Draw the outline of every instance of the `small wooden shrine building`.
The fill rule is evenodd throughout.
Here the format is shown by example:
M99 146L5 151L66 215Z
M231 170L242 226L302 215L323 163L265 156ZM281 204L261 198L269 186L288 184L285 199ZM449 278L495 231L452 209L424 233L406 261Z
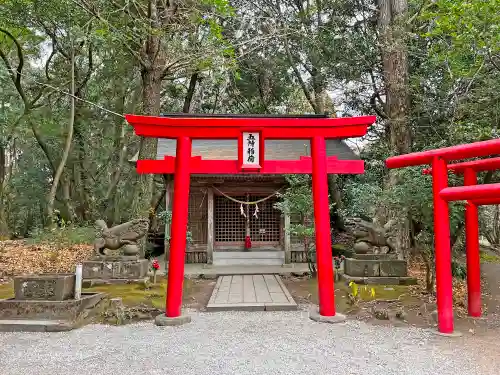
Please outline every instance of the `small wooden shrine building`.
M186 248L186 263L207 263L217 265L281 265L285 263L297 263L306 261L302 244L290 237L285 229L290 224L290 218L282 215L274 206L278 199L276 193L286 185L284 175L255 174L251 175L200 175L192 174L191 181L188 221L188 229L191 233L192 242ZM238 143L237 139L215 140L201 140L193 139L192 144L192 155L212 160L238 160ZM299 160L301 156L310 156L310 140L265 140L264 160ZM327 156L335 156L340 160L359 160L358 156L341 139L326 140ZM157 159L162 161L165 156L176 156L176 139L158 138ZM168 183L166 201L167 209L171 209L173 182ZM259 202L255 205L248 205L244 202ZM170 227L164 230L169 233ZM166 253L168 258L168 247Z

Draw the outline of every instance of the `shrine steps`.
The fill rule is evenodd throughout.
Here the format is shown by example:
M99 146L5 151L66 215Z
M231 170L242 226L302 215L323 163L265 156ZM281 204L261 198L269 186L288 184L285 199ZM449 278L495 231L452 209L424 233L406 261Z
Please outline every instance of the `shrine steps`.
M271 266L280 266L284 264L285 259L285 255L284 251L246 251L242 252L232 251L213 251L213 266L229 266L246 265L250 266L254 265Z

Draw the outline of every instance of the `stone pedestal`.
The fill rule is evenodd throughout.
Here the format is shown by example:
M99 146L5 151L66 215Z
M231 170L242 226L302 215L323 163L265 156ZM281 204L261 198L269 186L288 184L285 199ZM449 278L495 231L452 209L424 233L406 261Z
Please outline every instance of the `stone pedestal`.
M0 332L25 331L30 332L67 331L87 323L93 315L99 311L96 307L105 295L101 293L82 293L79 299L74 299L74 294L76 278L75 274L46 274L42 275L19 276L14 278L14 286L15 298L5 299L0 299Z
M376 276L385 276L387 277L398 276L407 277L407 263L403 260L379 259L354 259L346 258L344 269L345 274L352 276L363 276L367 277Z
M137 259L133 260L121 259L103 260L99 259L97 260L92 260L83 262L83 280L90 280L135 280L144 279L147 275L149 265L149 261L146 259Z
M399 285L416 284L416 279L407 276L407 262L403 260L394 259L389 255L382 255L370 254L362 255L356 254L354 258L346 258L344 264L344 273L343 278L348 281L353 281L362 284L376 284Z
M75 280L76 278L74 274L47 274L43 275L36 275L20 276L14 277L14 282L15 300L34 300L57 301L61 301L74 298L75 284Z

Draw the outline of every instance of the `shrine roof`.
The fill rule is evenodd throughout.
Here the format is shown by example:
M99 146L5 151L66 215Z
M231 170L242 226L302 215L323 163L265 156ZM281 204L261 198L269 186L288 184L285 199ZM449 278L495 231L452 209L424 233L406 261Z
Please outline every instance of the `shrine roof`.
M192 156L200 156L204 159L225 160L234 160L238 159L237 153L238 151L236 139L206 140L194 139L192 142ZM297 160L302 156L306 156L310 155L310 140L265 140L265 160ZM341 160L360 160L359 156L342 140L334 139L326 140L327 156L336 156ZM158 138L157 159L162 159L166 156L175 156L176 148L176 140L172 139Z

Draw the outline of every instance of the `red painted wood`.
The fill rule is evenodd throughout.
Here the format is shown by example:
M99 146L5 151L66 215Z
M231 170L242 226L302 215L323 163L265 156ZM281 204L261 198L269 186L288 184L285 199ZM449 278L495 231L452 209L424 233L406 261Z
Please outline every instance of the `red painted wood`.
M434 157L440 157L447 161L471 158L476 157L484 157L500 153L500 138L492 140L459 145L445 148L426 151L391 157L386 160L386 166L391 169L427 164L431 163Z
M489 184L470 186L449 187L441 190L439 194L443 199L447 201L468 200L500 198L500 183L496 183L494 184Z
M314 137L311 142L312 168L313 166L312 179L312 185L315 225L316 260L317 266L319 313L323 316L335 316L336 312L335 308L334 279L332 257L331 238L330 215L327 176L327 165L326 146L325 139L321 137Z
M125 115L126 119L134 128L136 134L140 136L164 138L177 138L181 136L187 136L193 139L238 139L243 131L254 132L259 131L263 140L268 139L309 139L315 136L322 136L327 139L338 138L358 137L366 134L368 126L372 125L376 120L376 116L367 116L344 118L204 118L198 117L190 118Z
M439 193L447 188L448 184L448 175L445 161L439 157L435 157L432 164L433 170L433 192L434 214L435 252L436 286L436 290L438 318L438 330L442 333L452 333L454 329L453 301L452 288L451 252L450 239L450 226L448 202L443 199Z
M474 204L478 206L485 205L500 205L500 197L495 198L477 199L470 201Z
M186 241L186 237L188 218L188 209L190 185L190 172L189 165L192 148L191 140L187 137L182 137L177 140L176 153L177 157L176 162L176 172L174 178L174 196L172 213L170 250L168 276L166 303L166 317L178 317L181 313L184 272Z
M448 170L450 170L457 174L462 174L465 170L469 168L476 172L491 171L500 169L500 157L496 157L494 158L484 159L466 162L456 163L448 165ZM423 170L423 174L430 174L432 169L428 168Z
M478 206L468 201L465 211L466 250L467 274L468 315L474 317L481 317L481 286L480 263L479 227ZM477 173L470 167L464 170L464 185L469 186L473 186L477 185Z
M291 174L312 174L312 158L303 156L298 160L266 160L262 169L254 172L242 172L239 160L204 160L199 156L191 157L190 166L190 170L192 174ZM173 174L175 171L175 157L171 156L167 156L162 160L137 160L137 172L141 174L146 174L150 173L159 174ZM364 160L339 160L333 156L327 158L327 173L332 174L360 174L364 173Z

